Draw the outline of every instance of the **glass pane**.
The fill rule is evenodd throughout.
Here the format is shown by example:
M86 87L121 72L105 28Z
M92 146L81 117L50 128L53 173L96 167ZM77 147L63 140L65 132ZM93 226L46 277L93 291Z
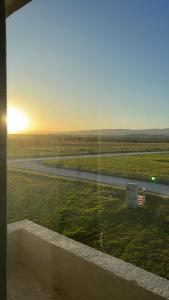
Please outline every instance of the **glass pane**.
M131 280L130 299L134 296L134 281L142 287L143 293L138 296L144 298L144 292L149 298L149 292L137 274L137 269L133 269L133 277L127 279L125 269L128 263L165 278L169 279L168 261L169 257L168 243L169 223L168 211L169 205L169 138L168 107L169 79L168 50L169 6L167 1L160 2L148 1L75 1L46 1L36 0L13 15L7 22L8 54L8 223L15 223L9 226L9 295L31 295L45 299L91 299L115 299L113 286L109 279L109 273L123 277L124 281ZM159 285L157 294L164 295L164 288ZM126 299L121 288L121 299ZM168 281L163 282L167 287ZM150 291L155 292L151 286Z

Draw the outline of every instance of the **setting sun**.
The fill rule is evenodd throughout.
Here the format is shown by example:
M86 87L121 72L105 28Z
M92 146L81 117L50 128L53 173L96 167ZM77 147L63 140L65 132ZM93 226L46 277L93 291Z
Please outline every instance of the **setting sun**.
M28 124L28 120L25 114L18 109L12 108L10 107L9 109L8 107L7 120L8 133L17 133L23 131L27 128Z

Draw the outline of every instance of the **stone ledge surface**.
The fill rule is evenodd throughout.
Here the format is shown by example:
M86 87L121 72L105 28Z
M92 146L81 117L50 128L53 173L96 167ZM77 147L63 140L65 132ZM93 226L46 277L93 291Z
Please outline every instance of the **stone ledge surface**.
M80 266L84 269L84 272L90 272L91 268L91 274L97 274L97 269L98 271L99 277L102 271L104 280L107 278L115 281L115 285L119 284L119 288L124 282L128 290L128 283L129 285L129 289L133 289L134 293L137 295L135 299L139 299L139 292L145 290L145 299L169 299L169 281L156 275L146 271L131 264L106 254L87 246L63 236L59 234L27 220L24 220L19 222L11 224L8 227L9 233L18 230L23 232L25 236L27 235L28 240L33 238L34 240L38 239L46 245L51 245L58 252L57 256L56 265L59 265L58 258L59 256L69 263L72 258L75 266L74 271L72 268L72 277L74 272L76 272L76 263L75 258L80 262ZM85 286L82 281L86 280L86 277L83 278L83 273L81 283L79 280L79 286ZM63 268L67 268L66 267L63 261ZM146 291L151 293L146 296ZM79 273L79 264L77 267ZM68 276L65 272L65 278ZM68 254L70 258L68 261ZM116 299L121 299L120 297ZM134 297L130 299L134 299Z

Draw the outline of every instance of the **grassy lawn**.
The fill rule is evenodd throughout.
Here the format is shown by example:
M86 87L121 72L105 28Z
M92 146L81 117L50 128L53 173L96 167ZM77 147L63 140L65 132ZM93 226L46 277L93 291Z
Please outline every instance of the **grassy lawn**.
M148 154L150 155L130 156L108 157L97 157L72 159L56 160L44 161L43 164L48 165L55 167L61 167L81 170L117 176L150 181L151 181L151 177L154 176L156 177L156 182L161 183L169 184L169 154Z
M35 222L95 248L102 250L100 243L100 235L103 231L103 247L105 252L132 263L154 273L169 279L169 213L169 198L161 198L157 196L147 195L145 208L132 210L127 208L124 200L125 196L124 190L97 184L60 179L55 177L50 177L21 172L10 171L8 175L8 222L18 221L27 218Z
M67 155L74 155L90 153L102 153L125 152L147 151L164 150L169 150L169 142L133 141L118 141L111 138L103 139L102 140L95 137L82 137L59 135L46 135L48 134L40 135L27 135L18 134L14 135L8 135L8 158L23 157L35 157L44 156Z

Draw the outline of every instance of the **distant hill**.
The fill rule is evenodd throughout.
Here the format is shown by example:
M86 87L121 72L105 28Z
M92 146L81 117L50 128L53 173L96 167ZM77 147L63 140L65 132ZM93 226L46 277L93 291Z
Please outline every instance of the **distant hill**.
M89 130L69 131L28 131L21 134L33 134L37 135L41 134L54 135L63 135L68 136L66 135L78 136L78 137L82 136L97 137L99 136L103 138L108 138L129 139L158 139L169 139L169 128L160 129L156 128L158 129L139 129L141 130L133 129L95 129Z
M116 137L121 136L139 137L137 136L141 137L141 136L145 138L151 136L159 136L157 137L164 136L169 137L169 128L166 128L162 129L145 129L141 130L129 129L104 129L88 130L72 131L63 132L66 134L78 135L97 136L109 136Z

